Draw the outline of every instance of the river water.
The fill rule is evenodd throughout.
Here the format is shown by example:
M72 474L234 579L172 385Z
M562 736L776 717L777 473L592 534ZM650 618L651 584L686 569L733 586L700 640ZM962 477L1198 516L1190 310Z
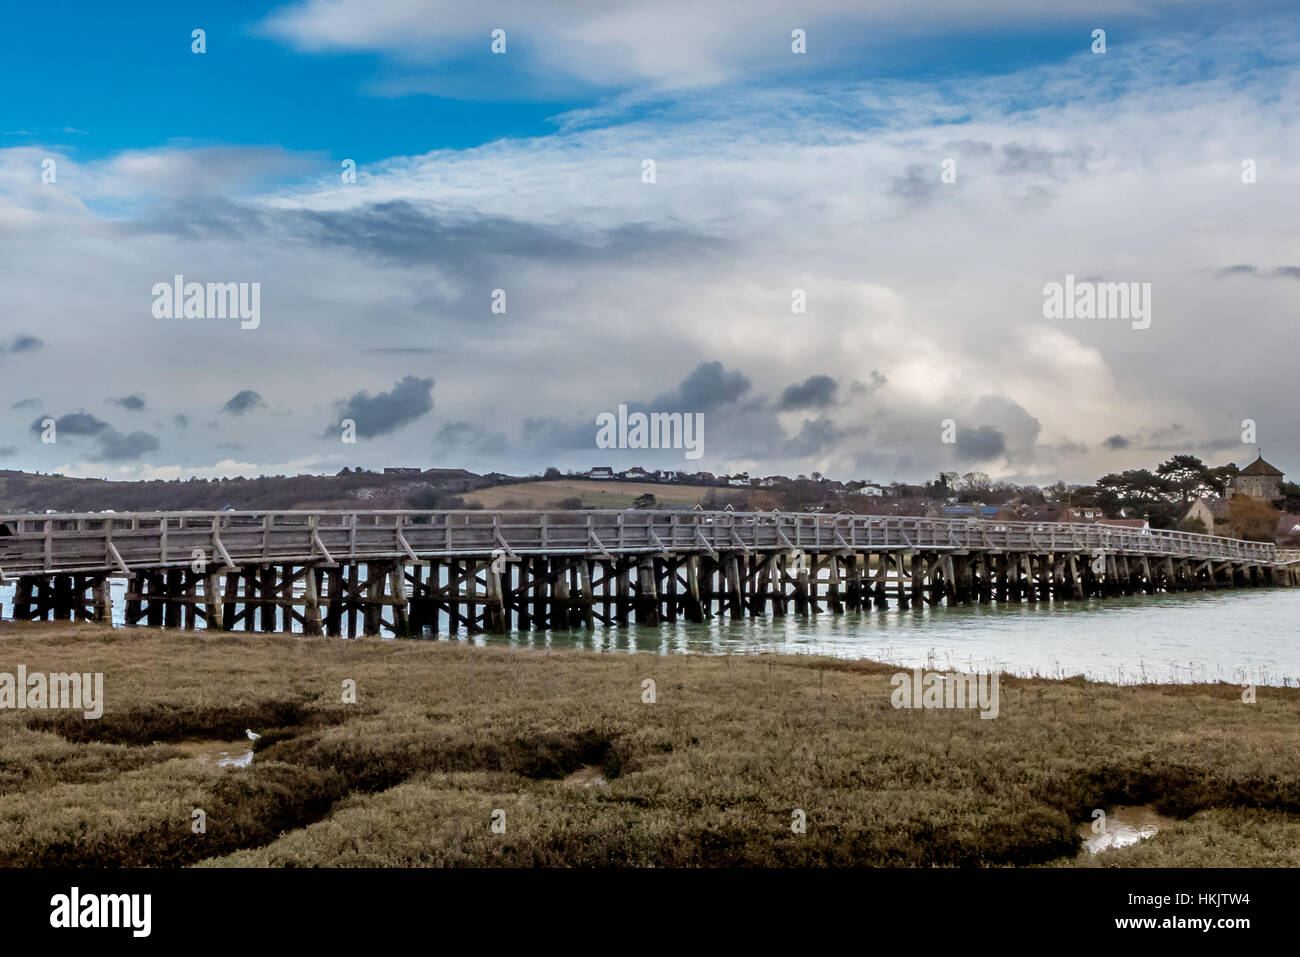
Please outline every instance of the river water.
M652 653L737 654L773 652L873 659L903 666L972 671L998 669L1012 674L1058 678L1077 675L1115 683L1227 682L1275 686L1300 684L1300 589L1245 589L1063 602L873 610L861 613L772 620L767 618L611 628L472 637L474 643Z
M717 655L774 652L872 659L908 667L972 671L997 669L1011 674L1057 678L1077 675L1115 683L1226 682L1274 686L1300 684L1300 589L1242 589L1060 602L897 608L836 615L826 612L804 619L792 614L783 619L716 619L711 622L609 627L598 624L594 630L516 632L505 635L477 635L452 640L551 649L580 648L601 652ZM115 620L120 625L125 602L122 582L114 582ZM12 586L0 587L5 615L12 614Z

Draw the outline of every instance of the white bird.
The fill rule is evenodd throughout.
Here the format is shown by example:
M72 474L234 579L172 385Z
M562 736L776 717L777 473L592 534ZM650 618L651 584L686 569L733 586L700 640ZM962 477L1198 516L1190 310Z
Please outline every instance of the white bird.
M249 740L254 741L260 739L262 736L259 734L252 732L251 729L246 729L246 734Z

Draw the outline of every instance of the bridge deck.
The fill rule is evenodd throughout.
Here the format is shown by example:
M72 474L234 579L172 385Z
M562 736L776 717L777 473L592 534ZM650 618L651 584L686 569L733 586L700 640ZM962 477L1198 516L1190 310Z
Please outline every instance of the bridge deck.
M921 550L959 554L1015 552L1124 555L1266 565L1283 563L1274 545L1192 533L1104 525L789 513L679 512L648 510L561 511L336 511L105 513L1 516L0 576L105 573L121 575L148 570L187 567L199 560L209 565L334 563L481 556L605 556L666 553L710 555L729 552L864 552Z

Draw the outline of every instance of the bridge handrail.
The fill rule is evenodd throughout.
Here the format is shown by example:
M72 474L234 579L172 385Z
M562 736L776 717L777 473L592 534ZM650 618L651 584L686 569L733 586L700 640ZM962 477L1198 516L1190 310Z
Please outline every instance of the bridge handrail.
M483 510L376 510L285 510L106 512L0 515L11 535L0 538L0 575L117 570L188 566L199 551L207 563L333 561L487 554L499 550L512 557L522 553L627 553L673 550L851 550L855 548L1024 551L1090 553L1100 550L1148 557L1274 563L1280 559L1274 544L1177 531L1092 523L1011 522L998 519L810 513L612 509L575 511L543 509Z

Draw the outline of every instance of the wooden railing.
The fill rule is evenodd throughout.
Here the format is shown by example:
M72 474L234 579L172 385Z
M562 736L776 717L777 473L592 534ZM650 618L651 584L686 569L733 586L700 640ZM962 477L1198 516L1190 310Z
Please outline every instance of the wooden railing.
M573 511L330 511L103 513L0 516L0 575L110 572L124 575L139 570L181 566L336 562L474 555L604 555L672 551L901 550L1108 553L1270 564L1279 561L1274 545L1184 532L1086 524L816 514L633 510Z

